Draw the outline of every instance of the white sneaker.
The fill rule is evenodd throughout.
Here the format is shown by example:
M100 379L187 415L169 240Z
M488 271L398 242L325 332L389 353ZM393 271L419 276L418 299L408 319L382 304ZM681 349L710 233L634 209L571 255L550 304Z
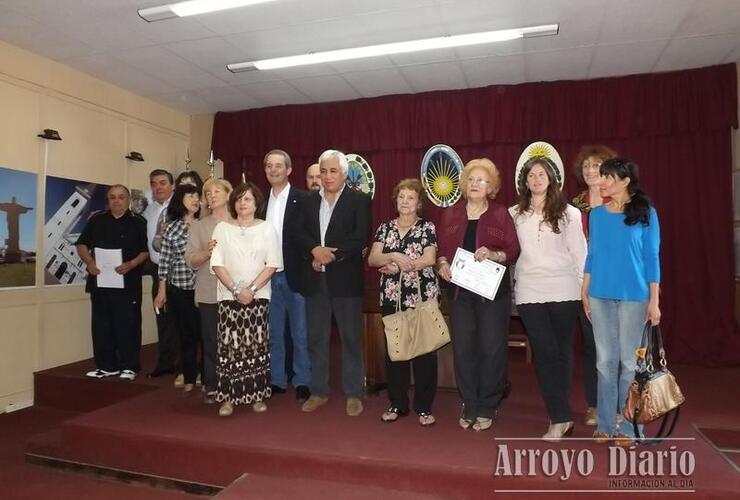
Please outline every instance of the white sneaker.
M123 370L120 374L120 378L123 379L127 380L132 381L136 378L136 375L134 371L130 370Z
M87 372L86 375L88 377L100 379L107 377L116 376L120 374L120 371L107 371L98 369Z
M174 387L177 388L182 388L184 385L184 374L180 373L175 377L174 382Z

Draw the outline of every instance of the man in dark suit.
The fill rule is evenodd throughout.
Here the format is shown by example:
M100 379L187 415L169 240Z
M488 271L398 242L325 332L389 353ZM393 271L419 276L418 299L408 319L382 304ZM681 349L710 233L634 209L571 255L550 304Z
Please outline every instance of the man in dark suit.
M371 232L370 197L345 186L348 170L348 160L342 152L327 149L319 159L322 187L320 191L310 193L302 205L295 229L297 242L304 255L302 288L306 296L309 346L312 371L311 388L312 395L302 406L302 411L311 412L328 402L331 322L332 313L336 320L342 344L342 381L348 416L359 416L363 410L362 402L364 377L362 335L363 276L364 272L362 252L366 245Z
M311 378L306 322L306 308L305 299L301 293L301 251L294 241L292 228L297 214L299 202L308 194L291 186L288 178L292 170L290 155L283 150L275 149L266 154L263 161L266 177L271 187L267 200L265 218L275 229L282 246L284 268L277 270L271 281L272 294L269 311L271 336L270 341L272 388L274 393L285 393L289 380L288 370L286 368L286 346L292 346L292 356L287 357L292 360L292 384L296 390L296 399L302 403L310 397L309 385ZM286 340L286 325L289 333Z

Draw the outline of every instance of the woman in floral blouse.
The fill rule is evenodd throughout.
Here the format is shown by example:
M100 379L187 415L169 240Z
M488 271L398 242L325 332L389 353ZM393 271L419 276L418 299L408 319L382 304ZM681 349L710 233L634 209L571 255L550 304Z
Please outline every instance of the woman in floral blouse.
M439 286L433 267L436 261L437 244L435 227L433 223L420 217L423 189L419 179L402 179L394 189L392 197L398 212L398 217L381 224L377 230L368 260L369 266L378 267L381 274L380 291L380 302L383 316L396 312L399 299L401 311L415 306L418 302L437 298ZM419 424L426 427L435 424L432 407L437 385L437 355L434 351L407 361L391 361L386 352L386 367L390 405L380 418L384 423L392 423L409 412L410 365L413 365L415 386L414 395L414 409L419 417Z

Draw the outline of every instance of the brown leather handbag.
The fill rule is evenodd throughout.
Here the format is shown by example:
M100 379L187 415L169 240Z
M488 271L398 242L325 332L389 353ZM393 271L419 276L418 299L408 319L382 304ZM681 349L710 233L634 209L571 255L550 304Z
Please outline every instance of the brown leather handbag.
M384 325L388 354L392 361L405 361L436 350L450 342L449 329L439 308L437 298L417 302L415 307L401 310L401 290L399 290L399 298L396 305L396 312L382 318ZM422 298L419 279L417 283L418 298ZM403 272L399 280L399 289L403 281Z
M634 380L630 385L623 412L626 419L633 424L633 429L636 437L640 437L637 425L649 423L663 416L663 421L656 437L649 440L654 441L659 440L670 435L675 427L680 410L680 405L684 403L685 399L672 373L668 370L665 352L659 327L647 323L644 329L640 347L637 351L637 367ZM658 351L658 365L654 365L653 351L657 343ZM667 417L673 413L673 421L670 425L666 434Z

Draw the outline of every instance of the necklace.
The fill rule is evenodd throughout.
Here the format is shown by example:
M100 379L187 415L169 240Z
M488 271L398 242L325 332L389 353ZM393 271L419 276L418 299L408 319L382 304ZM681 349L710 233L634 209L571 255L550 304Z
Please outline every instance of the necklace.
M236 220L236 223L240 230L240 234L243 236L246 234L246 230L254 224L254 220L248 222L244 225L241 225L240 221Z
M466 210L468 218L473 220L477 219L487 210L488 206L487 202L481 205L477 206L471 206L470 204L466 205Z

